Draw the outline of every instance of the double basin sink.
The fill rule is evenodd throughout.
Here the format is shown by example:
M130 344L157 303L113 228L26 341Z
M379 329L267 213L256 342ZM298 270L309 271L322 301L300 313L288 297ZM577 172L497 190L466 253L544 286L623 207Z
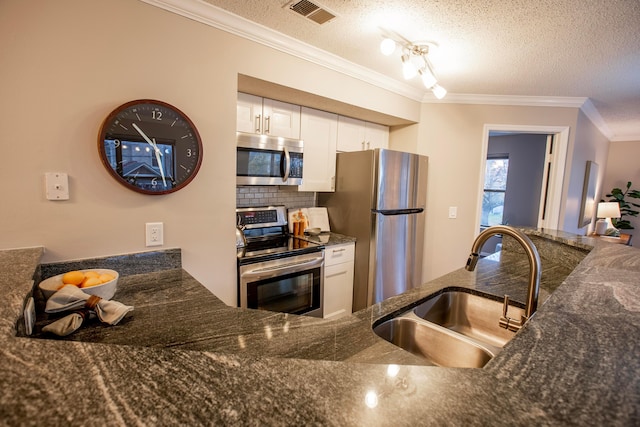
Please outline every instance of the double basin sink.
M500 352L506 343L514 337L514 332L499 326L499 320L503 312L503 301L485 294L471 293L467 290L447 288L414 308L397 316L374 325L373 331L380 337L401 348L425 359L433 365L447 367L481 368ZM509 314L519 316L524 314L524 308L509 305Z

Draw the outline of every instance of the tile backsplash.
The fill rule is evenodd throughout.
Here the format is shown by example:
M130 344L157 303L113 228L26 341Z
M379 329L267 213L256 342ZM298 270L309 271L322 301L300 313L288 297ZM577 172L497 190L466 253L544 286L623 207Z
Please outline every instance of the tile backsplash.
M316 193L312 192L299 192L295 186L236 186L236 207L245 207L275 205L283 205L290 208L312 207L316 206Z

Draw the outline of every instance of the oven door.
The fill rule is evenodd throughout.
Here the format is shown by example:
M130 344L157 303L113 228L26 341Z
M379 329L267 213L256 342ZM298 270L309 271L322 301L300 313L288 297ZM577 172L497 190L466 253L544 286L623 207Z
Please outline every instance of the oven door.
M324 255L323 251L308 254L282 257L278 259L239 266L239 285L240 307L258 309L318 317L322 317L322 310L324 266Z

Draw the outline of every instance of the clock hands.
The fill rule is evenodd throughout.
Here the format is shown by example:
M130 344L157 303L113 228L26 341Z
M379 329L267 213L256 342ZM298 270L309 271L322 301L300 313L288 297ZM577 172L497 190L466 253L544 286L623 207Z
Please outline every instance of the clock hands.
M155 138L153 138L153 144L156 148L155 149L155 153L156 159L158 163L164 187L166 187L166 183L163 165L161 160L160 155L162 155L155 142Z
M155 155L160 171L164 187L166 187L166 182L163 165L160 156L163 156L162 152L158 148L154 137L152 141L133 121L132 124L135 129L145 140L154 149Z
M157 146L155 143L155 138L153 142L135 123L132 123L133 126L138 133L144 138L147 143L153 147L155 151L161 155L162 155Z

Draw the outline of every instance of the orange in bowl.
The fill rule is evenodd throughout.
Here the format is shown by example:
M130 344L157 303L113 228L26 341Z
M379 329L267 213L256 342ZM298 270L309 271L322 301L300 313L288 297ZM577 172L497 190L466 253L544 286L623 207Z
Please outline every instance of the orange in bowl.
M63 274L62 278L62 282L65 284L80 285L83 281L85 279L85 275L84 273L80 271L74 270Z
M95 295L107 300L112 298L116 292L119 273L114 270L106 269L87 269L83 270L76 270L48 278L40 282L38 286L43 293L46 300L65 285L72 285L76 286L84 292L91 295Z

